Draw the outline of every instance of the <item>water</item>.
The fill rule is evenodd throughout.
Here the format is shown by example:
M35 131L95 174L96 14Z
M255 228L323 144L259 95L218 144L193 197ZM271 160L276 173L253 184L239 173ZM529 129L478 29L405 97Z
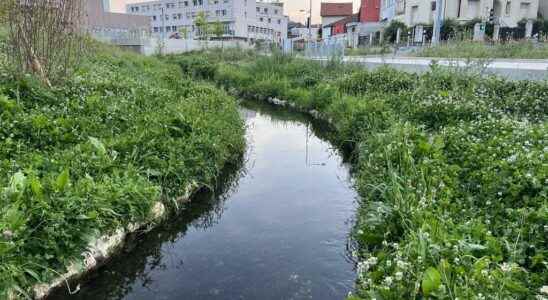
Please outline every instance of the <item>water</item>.
M91 276L81 287L81 292L69 297L64 290L49 298L55 299L343 299L353 287L355 276L346 248L347 240L356 206L355 202L356 194L351 186L348 167L344 164L340 155L327 141L318 137L322 131L302 115L255 103L244 103L241 110L247 125L248 150L239 172L224 181L217 192L201 193L177 219L147 234L106 266Z

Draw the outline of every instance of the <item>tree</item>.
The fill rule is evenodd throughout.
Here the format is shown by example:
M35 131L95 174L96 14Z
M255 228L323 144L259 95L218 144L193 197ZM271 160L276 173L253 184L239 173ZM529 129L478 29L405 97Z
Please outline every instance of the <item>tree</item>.
M447 19L443 21L440 32L441 40L448 40L452 38L455 38L459 29L459 24L456 20L452 19Z
M217 38L221 40L221 49L223 49L223 40L222 38L225 32L225 28L223 23L218 20L216 22L212 24L212 32Z
M187 38L188 40L188 28L186 27L180 27L179 30L179 32L182 38L186 40Z
M208 38L209 28L209 24L207 23L207 19L204 11L200 12L199 12L197 16L195 21L195 25L198 30L198 35L200 39L205 39L206 50L207 48Z
M384 32L384 36L390 43L394 43L396 41L397 33L398 29L401 29L402 36L403 35L407 32L407 28L405 24L401 22L396 20L392 20L389 25L385 28Z
M8 29L8 55L16 70L21 74L28 73L34 74L44 83L49 86L53 82L60 81L65 78L77 63L84 46L84 5L84 0L29 1L11 0L3 0L2 9L7 19Z

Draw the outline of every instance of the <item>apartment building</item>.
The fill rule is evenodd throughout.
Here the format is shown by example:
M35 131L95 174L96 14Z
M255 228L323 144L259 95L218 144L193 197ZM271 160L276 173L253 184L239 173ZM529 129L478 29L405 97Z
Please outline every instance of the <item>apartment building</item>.
M186 31L191 39L198 38L199 32L195 25L196 19L200 14L204 14L208 23L221 22L224 26L224 33L223 38L238 39L253 41L261 40L276 43L280 43L287 38L288 17L283 14L283 3L251 0L159 0L126 5L127 13L146 16L150 18L151 24L151 30L153 34L168 37L176 37L180 31Z
M446 19L453 19L464 22L476 19L487 21L492 9L496 20L502 27L515 27L520 20L525 19L535 19L539 10L539 1L547 1L545 0L443 0L442 13ZM402 22L409 26L414 26L418 24L433 24L436 8L436 0L381 0L381 11L380 13L381 21L386 22L393 20L397 20Z
M88 33L96 39L140 52L150 34L150 21L148 17L117 13L111 13L111 0L86 0L86 17L85 26Z
M345 3L331 3L323 2L321 5L320 15L321 13L322 38L327 38L336 33L332 33L332 29L335 25L348 18L351 18L353 14L353 2Z
M541 0L539 4L539 13L546 19L548 19L548 1L544 0Z

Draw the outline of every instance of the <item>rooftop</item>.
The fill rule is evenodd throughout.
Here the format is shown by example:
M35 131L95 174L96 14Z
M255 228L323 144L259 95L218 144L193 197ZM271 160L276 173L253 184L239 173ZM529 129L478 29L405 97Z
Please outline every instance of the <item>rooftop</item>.
M323 17L344 16L348 16L352 15L353 11L353 3L351 2L349 3L322 3L321 6L321 16Z

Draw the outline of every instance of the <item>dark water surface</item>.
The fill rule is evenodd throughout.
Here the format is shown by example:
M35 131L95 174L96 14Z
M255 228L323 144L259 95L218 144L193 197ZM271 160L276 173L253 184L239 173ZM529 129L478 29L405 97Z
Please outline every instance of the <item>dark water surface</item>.
M50 298L55 299L342 299L352 290L355 278L352 264L347 258L346 244L356 206L355 201L356 194L351 185L348 169L338 152L326 141L318 137L318 128L311 125L310 120L301 115L254 103L243 103L241 111L246 120L248 148L245 161L239 171L222 183L218 192L201 193L177 219L147 234L128 250L89 278L82 286L78 294L69 297L64 290Z

